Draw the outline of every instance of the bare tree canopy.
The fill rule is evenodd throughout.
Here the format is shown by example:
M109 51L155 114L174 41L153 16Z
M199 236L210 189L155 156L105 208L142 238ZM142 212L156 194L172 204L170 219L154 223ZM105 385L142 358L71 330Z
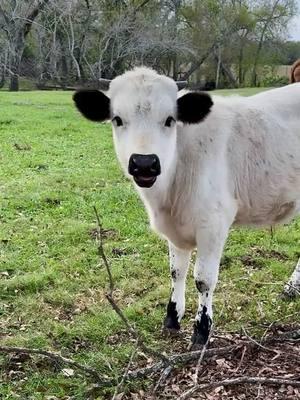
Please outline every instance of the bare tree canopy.
M10 90L19 90L19 76L31 77L40 87L48 83L63 87L89 82L93 85L101 78L109 79L135 65L148 65L176 79L187 79L211 81L213 85L240 86L247 84L258 85L260 66L285 63L284 56L292 63L300 54L299 46L294 49L295 56L291 56L291 47L286 41L289 22L297 12L296 0L114 0L2 0L0 4L0 86L3 86L6 78L10 79Z

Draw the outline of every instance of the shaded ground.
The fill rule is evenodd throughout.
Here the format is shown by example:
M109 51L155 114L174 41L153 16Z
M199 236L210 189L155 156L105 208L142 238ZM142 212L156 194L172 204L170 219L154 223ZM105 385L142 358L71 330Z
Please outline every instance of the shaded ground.
M198 384L204 384L221 381L228 379L247 376L252 377L271 378L295 380L300 380L300 338L299 333L300 325L276 325L266 328L263 345L256 345L249 336L241 335L214 335L208 348L218 348L235 344L240 344L237 349L222 356L217 355L202 361L198 376ZM275 400L300 399L300 389L289 385L242 384L226 387L222 386L194 393L190 399L222 400L250 400L254 399ZM153 395L154 388L159 378L154 378L154 383L150 390L134 392L128 394L122 393L118 395L116 399L151 399L158 398L173 399L178 398L186 391L194 386L194 378L197 362L193 361L187 365L173 370L159 390ZM185 352L183 345L182 337L174 342L177 352ZM290 333L298 330L297 339L288 339Z
M244 331L244 335L214 333L207 350L232 348L224 354L211 356L206 352L198 371L198 384L204 384L213 383L240 377L252 377L295 380L300 381L300 324L284 325L275 324L266 328L263 336L259 342L252 338ZM160 386L157 385L163 369L157 374L152 374L147 377L147 381L135 381L125 388L120 386L120 392L115 396L115 400L162 399L175 399L194 386L196 368L198 359L178 366L172 369L166 379L162 381ZM220 385L212 389L198 390L189 399L224 400L250 400L254 399L275 400L293 400L300 399L300 388L285 384L268 385L256 383L224 386ZM59 365L51 360L22 353L9 355L5 364L5 380L15 381L26 380L26 370L33 369L41 371L50 370L55 373L61 373L72 378L76 372L72 369ZM187 331L175 338L170 339L173 345L173 354L186 353L186 344L188 340ZM88 390L85 399L111 399L113 390L108 392L103 389ZM138 353L138 360L131 365L129 371L133 371L156 363L144 354ZM76 400L76 396L45 396L46 400Z

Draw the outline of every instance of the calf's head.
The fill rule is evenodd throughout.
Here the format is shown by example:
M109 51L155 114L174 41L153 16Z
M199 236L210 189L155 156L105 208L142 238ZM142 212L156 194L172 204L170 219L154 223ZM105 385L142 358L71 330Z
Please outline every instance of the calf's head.
M80 112L87 118L93 121L102 122L109 119L112 121L114 142L117 155L123 168L139 187L148 188L152 187L157 180L163 181L168 179L176 159L177 129L177 120L185 124L199 123L208 115L213 104L209 94L198 92L189 92L178 98L178 89L176 83L172 79L158 74L154 71L146 68L137 68L114 79L111 83L107 95L99 91L93 90L82 90L75 93L74 98L75 103Z

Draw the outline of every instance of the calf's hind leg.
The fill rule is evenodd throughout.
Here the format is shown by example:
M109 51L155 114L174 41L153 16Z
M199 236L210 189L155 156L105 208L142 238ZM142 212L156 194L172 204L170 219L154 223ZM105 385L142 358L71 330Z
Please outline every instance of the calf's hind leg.
M175 331L180 329L180 322L184 314L185 310L185 285L186 277L190 259L191 251L187 250L178 249L169 241L169 250L170 268L172 288L171 296L167 308L167 315L164 322L164 327L168 330L175 330Z
M294 297L298 295L299 297L300 293L300 257L299 259L295 269L288 282L285 286L284 289L284 294L289 297Z

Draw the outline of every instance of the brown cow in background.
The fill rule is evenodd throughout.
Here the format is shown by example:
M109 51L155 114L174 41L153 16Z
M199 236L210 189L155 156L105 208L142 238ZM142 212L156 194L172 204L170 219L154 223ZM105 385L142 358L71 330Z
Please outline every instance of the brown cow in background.
M291 83L300 82L300 59L297 59L292 66L291 70L290 81Z

